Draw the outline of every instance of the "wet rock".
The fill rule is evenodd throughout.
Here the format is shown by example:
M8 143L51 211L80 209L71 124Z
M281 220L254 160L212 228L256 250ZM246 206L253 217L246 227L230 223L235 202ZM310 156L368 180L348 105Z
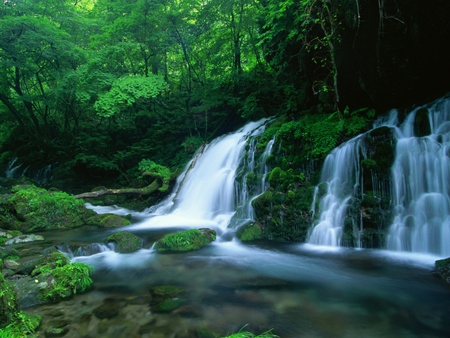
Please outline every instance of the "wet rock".
M450 256L449 258L438 260L435 263L435 269L433 270L433 274L441 278L447 282L448 283L450 283Z
M5 242L5 245L17 244L21 243L25 243L39 241L43 241L44 239L44 237L40 235L28 234L30 235L21 235L13 238Z
M91 225L107 228L118 228L126 226L131 224L131 222L127 219L123 217L114 214L110 214L106 214L96 215L91 217L87 220L86 224Z
M114 317L118 315L119 314L119 310L115 303L104 303L98 307L93 310L94 315L99 319L109 319Z
M156 319L152 319L151 321L143 325L139 328L139 334L144 334L152 332L155 326Z
M236 231L236 236L242 241L252 241L262 239L262 233L260 224L252 222L241 227Z
M46 329L44 335L45 333L45 337L62 337L65 335L69 332L69 329L67 328L55 328L51 327Z
M174 314L177 314L183 317L190 318L199 318L203 316L203 311L201 307L194 305L183 305L174 311Z
M8 269L13 270L15 271L19 269L20 265L18 262L10 259L5 259L3 262L4 266Z
M185 292L184 288L178 286L166 285L164 286L159 286L153 287L149 290L149 294L150 294L152 298L151 300L151 304L154 305L159 303L167 299L174 298L176 298L180 296Z
M143 245L143 240L131 233L126 231L122 231L113 234L106 239L107 243L111 242L115 243L115 250L120 253L130 253L141 249Z
M183 298L169 298L171 299L166 299L152 307L152 310L157 313L168 313L173 311L180 307L180 306L186 302Z
M0 259L5 259L9 257L16 256L20 256L19 251L15 248L10 246L0 247Z
M191 229L186 231L170 234L165 236L160 240L155 243L155 249L159 252L185 252L189 251L198 250L209 244L216 239L216 233L214 230L206 228L202 228L200 229Z
M48 324L50 327L57 328L61 328L71 323L67 320L63 319L53 319L55 320L50 320Z

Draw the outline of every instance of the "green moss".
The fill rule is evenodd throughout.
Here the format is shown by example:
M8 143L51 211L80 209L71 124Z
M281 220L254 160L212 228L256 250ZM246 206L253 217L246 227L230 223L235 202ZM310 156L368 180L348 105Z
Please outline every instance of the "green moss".
M273 330L274 329L269 330L258 335L256 335L248 331L243 331L243 327L238 333L235 333L229 336L223 337L224 338L280 338L280 337L272 332Z
M237 238L238 238L242 241L250 241L257 240L262 238L262 233L261 228L258 224L254 223L250 223L239 228L236 233Z
M93 267L83 263L79 263L75 262L58 267L48 272L51 282L47 283L47 286L41 289L41 297L53 301L58 301L61 299L67 298L77 293L83 292L92 284L92 280L90 277L91 272L93 271Z
M178 286L170 285L164 285L162 286L157 286L153 287L149 290L150 294L154 297L161 297L164 299L169 298L173 298L178 296L184 292L184 288Z
M62 192L47 191L47 190L30 185L24 185L22 186L15 186L12 190L15 194L7 200L10 204L17 221L14 226L23 232L31 232L39 230L47 230L65 228L73 228L83 225L87 209L85 208L84 201L80 199L76 199L72 196Z
M87 219L86 224L91 225L107 228L118 228L126 226L131 224L131 222L127 219L123 217L113 214L101 214L99 215L95 215Z
M185 301L185 300L181 298L170 298L164 300L153 307L154 312L165 313L172 312L186 302Z
M159 252L184 252L188 251L197 250L209 244L216 239L216 231L209 229L191 229L186 231L167 235L160 240L155 243L155 249Z
M118 232L111 235L106 239L106 242L112 242L116 243L116 248L119 253L130 253L138 250L142 248L143 240L130 232L122 231L123 232Z
M58 251L56 251L39 258L32 263L35 267L31 273L32 277L33 276L40 274L48 273L57 268L70 264L70 261L67 256Z

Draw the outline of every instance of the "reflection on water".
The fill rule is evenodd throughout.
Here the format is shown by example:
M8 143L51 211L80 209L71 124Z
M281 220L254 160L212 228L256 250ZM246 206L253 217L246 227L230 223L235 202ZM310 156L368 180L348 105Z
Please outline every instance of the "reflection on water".
M148 248L131 254L117 254L111 250L73 259L95 265L94 289L69 301L33 309L33 311L44 315L43 329L57 318L68 320L70 329L65 337L199 337L194 328L208 328L220 336L235 332L248 323L250 332L260 333L271 328L283 338L318 337L450 337L447 319L450 313L450 289L440 280L432 276L430 272L436 257L393 254L385 251L323 248L305 245L291 245L268 243L245 245L231 241L215 243L199 251L181 254L159 254ZM176 285L185 288L184 305L171 313L158 313L150 306L149 289L159 285ZM106 302L110 308L117 308L115 315L110 318L99 319L91 312ZM150 242L162 235L161 230L154 232L148 229L134 233ZM74 231L72 241L86 241L89 235Z

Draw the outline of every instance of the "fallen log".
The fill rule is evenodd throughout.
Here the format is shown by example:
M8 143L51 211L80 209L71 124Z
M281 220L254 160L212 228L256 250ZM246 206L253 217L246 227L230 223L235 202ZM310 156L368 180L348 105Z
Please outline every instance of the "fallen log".
M153 193L162 187L162 185L159 181L155 179L151 184L145 187L141 188L134 188L112 189L102 189L98 191L92 192L88 192L80 194L73 196L76 198L96 198L105 195L131 194L140 195L149 195Z

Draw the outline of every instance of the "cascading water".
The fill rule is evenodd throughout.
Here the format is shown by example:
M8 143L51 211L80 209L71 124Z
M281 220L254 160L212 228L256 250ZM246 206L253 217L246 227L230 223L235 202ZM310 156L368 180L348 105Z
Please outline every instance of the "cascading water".
M321 211L318 222L314 227L309 237L308 243L317 245L334 246L340 246L344 219L349 201L359 187L358 180L360 167L359 162L360 138L355 138L339 147L334 149L327 157L324 164L322 172L321 181L325 182L327 191L320 202L319 210ZM315 189L317 194L319 189Z
M216 139L206 146L193 162L189 164L179 179L174 193L155 208L151 209L152 217L138 224L137 227L141 228L159 226L191 226L200 227L204 226L211 227L221 231L225 231L236 212L237 203L247 204L247 197L242 197L240 191L236 197L235 181L240 164L249 138L262 134L265 128L264 124L268 119L264 119L257 122L251 122L236 132ZM247 164L254 168L254 159ZM253 156L251 151L246 158Z
M388 250L420 252L445 256L450 255L450 185L448 181L450 174L450 99L442 99L426 107L419 107L410 113L399 127L397 111L391 112L389 119L376 123L375 128L385 126L392 130L395 141L395 157L390 176L391 188L379 187L377 191L382 191L390 196L393 218L392 224L385 224L389 229L386 243ZM326 191L320 199L318 219L310 233L308 243L317 245L342 246L344 223L349 217L347 210L351 200L364 195L361 160L366 158L365 141L371 131L348 141L332 151L327 157L324 164L321 181L326 184ZM425 124L430 125L427 135L417 136L418 122L417 111L428 114ZM358 234L364 230L362 220L359 224L353 225L356 241L353 246L358 246ZM382 184L372 176L372 187ZM311 208L315 214L315 205Z
M420 108L413 111L396 131L398 139L395 160L392 170L393 184L393 197L395 217L388 234L387 243L388 249L393 250L429 253L448 257L450 253L450 186L449 182L450 174L450 100L446 99L438 102L427 108L430 128L430 134L422 137L415 136L414 125L416 115Z

